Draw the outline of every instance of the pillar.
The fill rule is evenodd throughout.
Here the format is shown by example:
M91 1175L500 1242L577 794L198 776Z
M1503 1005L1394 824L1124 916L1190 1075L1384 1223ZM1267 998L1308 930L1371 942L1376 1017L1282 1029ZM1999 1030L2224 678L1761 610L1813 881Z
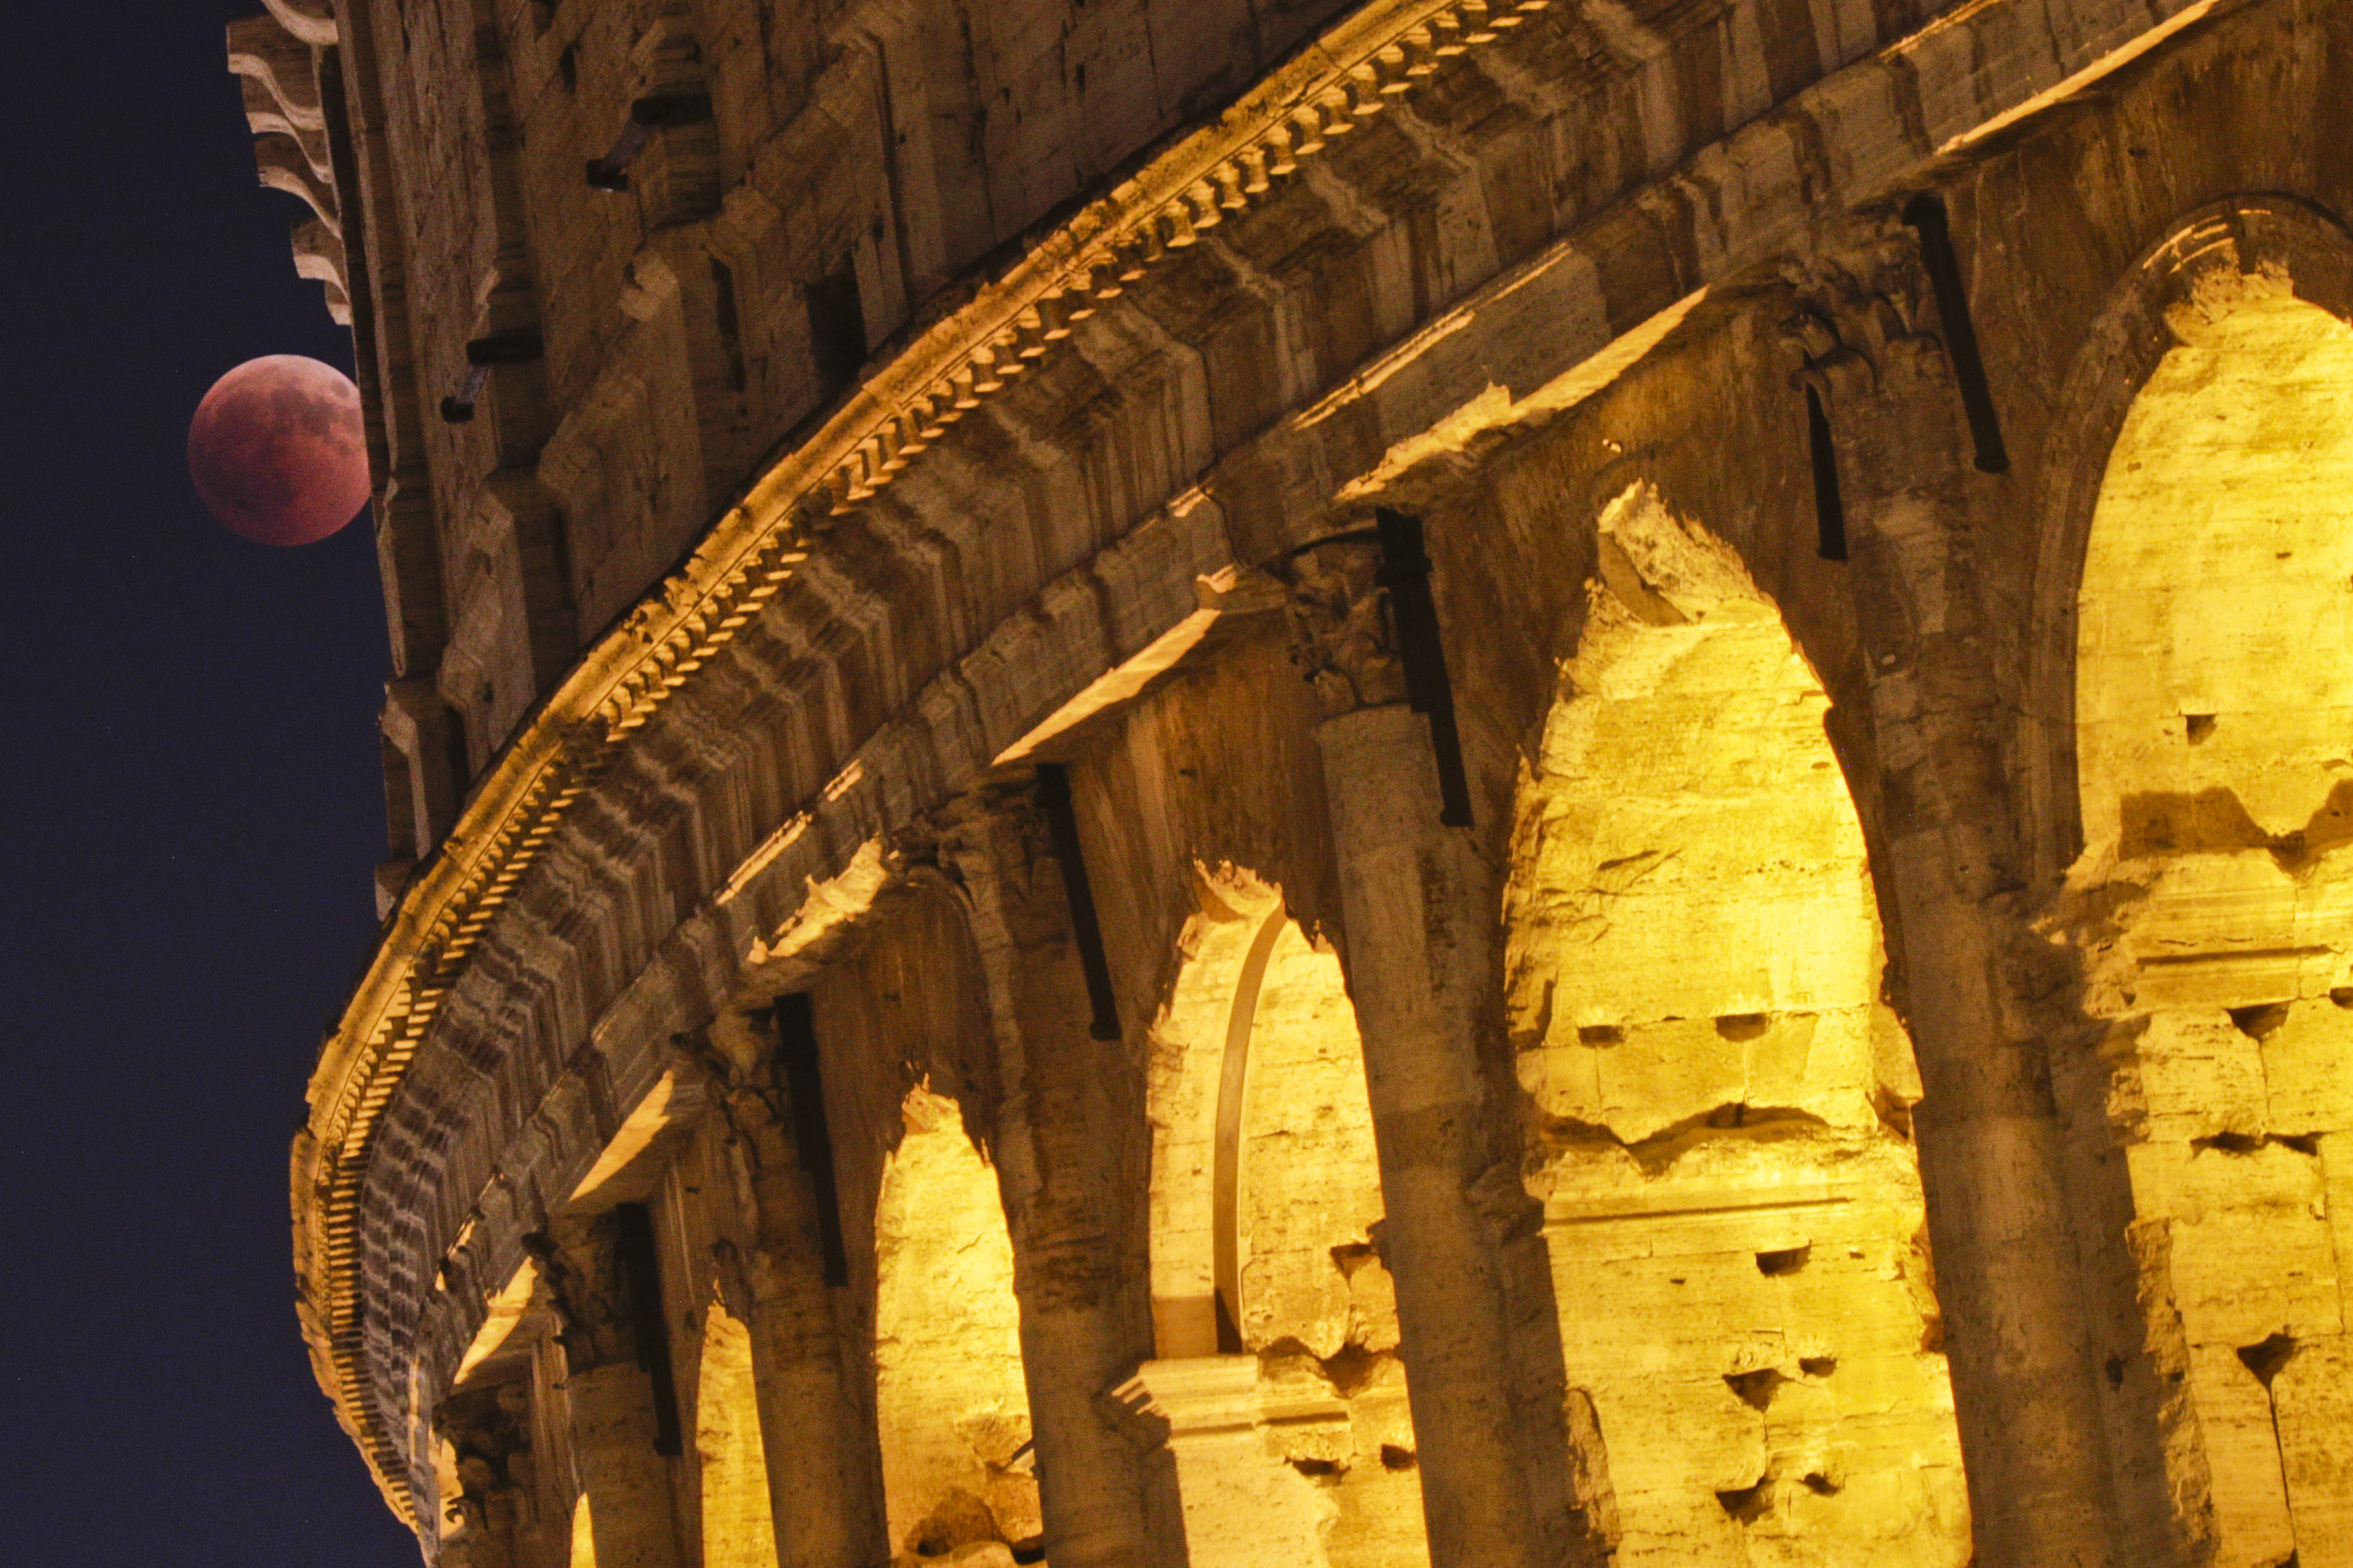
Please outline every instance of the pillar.
M533 1462L529 1381L515 1379L494 1385L470 1388L447 1397L433 1415L436 1435L449 1446L454 1458L456 1498L444 1497L445 1518L440 1529L437 1568L550 1568L543 1553L533 1554Z
M1376 584L1379 552L1369 544L1342 542L1303 554L1293 605L1300 652L1325 713L1318 730L1341 894L1343 957L1362 1043L1384 1201L1382 1258L1393 1278L1432 1562L1464 1568L1512 1568L1601 1561L1602 1549L1573 1495L1558 1337L1538 1207L1521 1184L1516 1091L1503 1036L1495 946L1500 883L1472 828L1445 826L1430 721L1409 705L1388 590Z
M990 1010L1000 1094L992 1144L1010 1235L1047 1556L1056 1568L1132 1568L1184 1563L1181 1513L1171 1461L1129 1437L1113 1394L1154 1352L1147 1260L1149 1156L1143 1060L1125 1036L1140 1033L1142 1019L1124 1018L1125 1035L1113 1026L1091 989L1065 873L1084 874L1029 794L1019 790L965 800L943 828L939 858L964 879Z
M1926 274L1909 238L1891 238L1844 270L1826 268L1804 292L1791 329L1805 363L1797 378L1825 411L1836 476L1824 472L1817 424L1817 477L1841 510L1864 658L1880 806L1872 847L1901 1010L1910 1030L1925 1093L1913 1116L1978 1562L1985 1568L2086 1568L2137 1560L2125 1539L2093 1345L2098 1286L2082 1264L2067 1181L2066 1137L2045 1054L2051 997L2067 989L2050 946L2034 933L2013 746L2017 701L2005 685L2003 652L2017 632L1998 623L2000 568L1983 553L1989 521L2018 499L2009 481L1970 472L1963 461L1962 411ZM1837 531L1826 520L1824 554Z
M733 1136L727 1150L743 1210L752 1216L754 1240L744 1252L723 1245L718 1262L722 1288L747 1331L767 1484L780 1568L869 1568L890 1558L879 1448L865 1401L853 1397L851 1376L871 1376L871 1363L849 1351L849 1289L839 1258L839 1217L824 1212L833 1203L821 1106L822 1086L810 1064L798 1077L786 1069L775 1009L751 1021L747 1061L708 1060L715 1079L707 1089L722 1106ZM787 997L779 1005L806 1018L806 998Z
M566 1218L554 1223L539 1254L544 1285L558 1318L565 1368L564 1392L572 1461L579 1489L587 1501L596 1568L687 1568L674 1512L672 1457L678 1452L675 1402L665 1415L662 1383L642 1347L663 1335L663 1370L667 1365L667 1330L658 1289L648 1289L648 1268L632 1266L632 1227L612 1210L590 1218Z

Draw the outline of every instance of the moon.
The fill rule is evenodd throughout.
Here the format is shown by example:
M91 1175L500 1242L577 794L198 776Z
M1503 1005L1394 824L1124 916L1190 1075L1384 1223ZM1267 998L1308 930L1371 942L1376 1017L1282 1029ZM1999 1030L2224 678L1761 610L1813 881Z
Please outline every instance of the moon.
M198 406L188 431L188 462L195 490L215 517L240 537L266 544L292 547L322 540L346 525L370 500L370 478L359 392L352 381L330 364L301 355L261 356L234 367L215 383Z

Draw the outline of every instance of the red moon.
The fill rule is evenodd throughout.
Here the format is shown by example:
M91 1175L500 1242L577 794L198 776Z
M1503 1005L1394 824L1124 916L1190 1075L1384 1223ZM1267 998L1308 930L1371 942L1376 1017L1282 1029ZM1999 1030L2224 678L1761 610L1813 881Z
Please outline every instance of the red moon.
M250 360L225 374L205 395L190 425L188 463L196 491L215 517L235 532L257 542L284 546L309 544L336 532L353 519L370 499L370 478L359 394L353 382L332 365L299 355L269 355Z

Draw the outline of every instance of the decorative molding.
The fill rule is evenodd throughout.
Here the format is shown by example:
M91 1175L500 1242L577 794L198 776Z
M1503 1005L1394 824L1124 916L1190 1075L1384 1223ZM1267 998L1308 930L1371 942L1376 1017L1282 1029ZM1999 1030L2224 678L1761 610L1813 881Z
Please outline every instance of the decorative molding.
M1328 719L1367 707L1403 702L1408 695L1405 669L1378 577L1381 560L1379 546L1369 535L1338 535L1299 552L1287 564L1291 593L1287 606L1293 629L1293 660L1317 695L1319 709Z
M293 224L292 252L297 275L322 282L332 319L350 326L351 313L341 194L337 188L322 89L322 72L331 68L321 54L337 42L332 16L313 17L287 0L229 24L226 29L228 70L241 80L246 118L257 139L256 160L261 184L299 196L316 216Z
M340 39L332 0L262 0L268 11L291 35L304 43L319 47L333 47Z

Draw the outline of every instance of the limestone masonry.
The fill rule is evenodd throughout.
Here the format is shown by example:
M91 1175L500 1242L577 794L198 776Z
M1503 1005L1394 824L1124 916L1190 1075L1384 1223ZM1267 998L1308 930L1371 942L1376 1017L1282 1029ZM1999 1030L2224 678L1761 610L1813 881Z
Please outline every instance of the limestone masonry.
M301 1319L320 1379L385 1493L438 1568L1562 1568L2353 1566L2353 0L273 0L228 31L265 180L305 199L294 261L354 336L390 639L381 945L319 1062L291 1166Z

